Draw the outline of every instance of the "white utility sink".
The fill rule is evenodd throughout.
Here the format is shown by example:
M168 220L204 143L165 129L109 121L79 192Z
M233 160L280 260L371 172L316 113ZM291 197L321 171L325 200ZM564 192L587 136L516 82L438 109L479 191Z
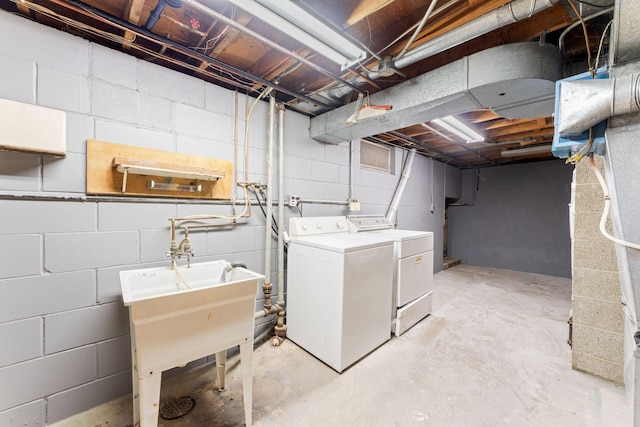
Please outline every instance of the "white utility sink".
M251 425L252 385L251 362L253 349L255 300L258 290L258 283L264 276L240 267L224 272L229 263L225 261L194 263L189 267L179 267L178 271L166 267L121 271L120 278L124 304L129 307L130 316L133 375L134 426L157 426L158 421L161 372L215 353L216 357L219 390L224 388L224 369L227 349L239 345L243 375L243 388L246 425Z

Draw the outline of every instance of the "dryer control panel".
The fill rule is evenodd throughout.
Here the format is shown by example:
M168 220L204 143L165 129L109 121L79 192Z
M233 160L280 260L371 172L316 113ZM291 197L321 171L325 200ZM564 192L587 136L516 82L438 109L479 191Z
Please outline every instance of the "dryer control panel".
M294 217L289 219L289 232L291 236L303 236L336 233L343 233L348 232L348 229L346 217L342 216L329 216L325 217Z
M349 215L348 218L348 226L350 232L371 231L376 230L392 229L394 224L383 216L373 215Z

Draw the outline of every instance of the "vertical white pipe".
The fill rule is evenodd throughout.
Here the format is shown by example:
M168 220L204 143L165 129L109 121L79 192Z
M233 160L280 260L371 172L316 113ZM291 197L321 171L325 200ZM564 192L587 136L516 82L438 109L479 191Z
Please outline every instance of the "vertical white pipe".
M279 159L278 172L278 256L278 297L277 302L281 308L284 304L284 233L285 229L284 208L284 117L285 109L283 104L278 104L279 120L279 131L278 135L279 139L278 150Z
M271 283L270 275L271 271L271 255L272 223L272 212L273 208L272 203L272 184L273 162L273 155L275 111L275 98L271 95L269 105L268 145L267 154L267 177L266 184L267 188L266 205L266 217L265 221L266 225L265 236L265 283L267 284Z
M353 141L352 139L349 143L349 178L348 199L350 203L353 198L353 145Z
M416 148L412 148L409 152L407 159L402 171L402 175L399 183L388 210L386 215L386 219L390 222L393 222L397 211L408 180L410 176L411 172L412 164L414 160L416 152Z
M239 145L238 136L239 131L238 124L239 126L238 108L239 104L238 99L238 92L236 89L234 99L234 131L233 142L234 150L233 171L233 175L232 206L232 210L233 216L236 216L236 206L235 204L237 195L238 175L238 149Z

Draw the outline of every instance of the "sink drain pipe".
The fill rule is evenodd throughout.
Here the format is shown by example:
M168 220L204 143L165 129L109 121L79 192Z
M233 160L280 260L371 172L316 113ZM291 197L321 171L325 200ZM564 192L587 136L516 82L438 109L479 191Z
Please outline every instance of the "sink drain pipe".
M284 289L284 234L285 230L284 207L284 118L285 108L283 103L278 103L277 107L279 120L278 141L278 236L278 297L277 302L278 312L277 323L274 329L275 336L282 338L286 337L286 327L284 323L285 308Z
M268 140L268 146L266 156L267 169L266 186L266 190L265 237L265 252L264 273L265 277L263 285L264 305L264 311L256 313L256 317L261 317L269 315L272 309L271 302L271 294L272 290L271 275L271 266L272 246L271 242L272 238L272 217L273 213L272 198L273 155L276 104L275 97L270 96L269 103ZM265 313L260 316L257 315L260 313Z

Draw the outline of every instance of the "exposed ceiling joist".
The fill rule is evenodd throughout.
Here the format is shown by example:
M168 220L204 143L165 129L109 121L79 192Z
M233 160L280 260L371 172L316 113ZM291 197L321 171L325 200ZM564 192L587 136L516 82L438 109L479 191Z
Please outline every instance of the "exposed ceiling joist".
M293 0L315 15L339 28L370 50L367 61L345 70L281 31L238 9L226 0L184 0L182 7L168 7L150 31L144 30L145 21L158 4L158 0L36 0L1 2L0 6L14 13L19 13L44 24L62 29L128 53L221 85L253 94L266 86L276 88L278 100L311 116L327 111L340 111L344 104L354 101L358 91L368 93L373 104L390 103L377 95L392 87L398 92L403 83L471 55L505 44L542 39L554 45L563 28L575 21L577 16L567 13L564 0L527 17L532 4L538 10L557 1L533 2L526 0L513 0L516 23L503 25L512 18L505 6L509 0L440 0L405 56L422 47L428 47L424 52L432 52L433 41L448 36L470 23L500 9L505 21L495 29L458 40L440 51L398 68L401 73L371 78L370 71L377 71L379 57L401 51L431 4L431 0L347 0L332 3L326 0ZM368 139L402 147L414 146L424 154L460 167L519 161L519 157L501 158L500 153L504 148L548 143L553 135L553 120L549 117L538 119L507 119L482 106L495 107L492 103L477 102L467 98L469 108L458 109L458 118L485 134L491 143L457 146L461 142L419 126L410 126L420 115L405 114L393 127L398 136L382 128ZM585 46L584 37L565 38L564 62L584 61L585 51L597 49L593 42ZM599 39L610 17L606 13L600 18L589 21L590 40ZM314 93L335 89L340 96L313 99ZM403 115L402 104L395 102L387 118ZM353 106L345 107L349 115L353 113ZM349 93L339 88L352 86Z
M344 28L348 28L388 5L395 0L360 0L354 9L349 17L344 24Z

